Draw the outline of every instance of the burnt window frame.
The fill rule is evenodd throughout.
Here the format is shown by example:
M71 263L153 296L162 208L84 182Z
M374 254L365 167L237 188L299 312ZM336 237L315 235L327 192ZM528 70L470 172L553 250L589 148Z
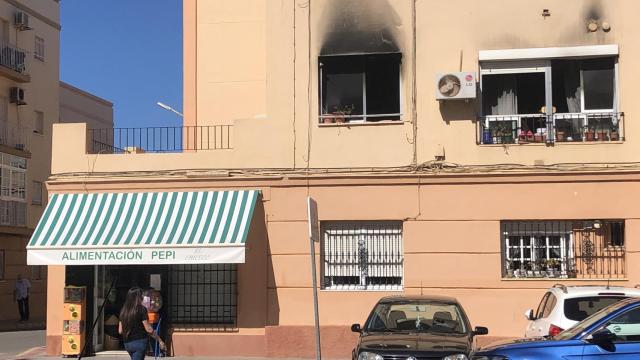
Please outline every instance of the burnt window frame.
M320 55L318 57L318 123L323 124L323 119L335 117L334 113L325 108L324 63L330 61L335 61L341 58L353 57L364 63L362 70L363 77L362 102L362 114L348 115L344 115L345 122L361 124L382 122L401 122L403 114L403 100L404 96L403 92L402 71L402 52L390 52L387 53L340 54ZM372 114L367 114L367 72L366 67L367 61L367 57L376 57L374 58L388 57L390 63L393 61L397 63L398 92L397 96L398 102L398 113Z

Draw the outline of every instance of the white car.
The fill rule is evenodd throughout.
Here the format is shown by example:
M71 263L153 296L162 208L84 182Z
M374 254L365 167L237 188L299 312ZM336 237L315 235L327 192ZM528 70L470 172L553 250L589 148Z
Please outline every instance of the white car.
M525 316L529 322L525 332L525 337L529 338L549 336L553 337L562 331L571 327L597 311L611 304L628 297L640 297L640 288L634 288L607 286L566 286L558 284L553 286L543 297L536 311L530 309L526 311Z

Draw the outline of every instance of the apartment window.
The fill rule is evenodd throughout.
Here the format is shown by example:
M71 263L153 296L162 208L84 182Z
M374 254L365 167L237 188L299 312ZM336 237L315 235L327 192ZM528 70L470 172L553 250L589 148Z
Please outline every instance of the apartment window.
M541 60L481 63L482 110L484 117L482 125L482 144L543 142L616 141L622 139L620 126L621 115L616 108L616 79L617 57L602 57L596 58Z
M403 264L402 223L385 221L359 221L353 222L335 221L321 223L322 241L321 248L322 276L322 288L328 290L401 290L403 286Z
M505 221L501 222L502 238L503 277L528 278L620 278L625 276L625 257L624 220L584 220L582 221Z
M1 249L0 250L0 280L5 280L5 251Z
M26 159L16 156L2 153L0 156L1 161L0 166L0 225L19 226L24 226L26 223L26 191L25 187L26 179L26 168L27 164Z
M35 266L31 266L31 279L35 281L42 280L45 278L45 274L46 268L45 266L37 265Z
M42 205L43 189L43 183L38 181L33 181L32 184L33 191L32 194L32 204L35 205Z
M320 91L320 123L349 122L374 122L384 120L400 120L401 110L400 101L400 74L401 54L374 54L366 55L323 56L319 57Z
M44 113L41 111L35 111L34 114L35 115L34 122L34 128L33 132L39 134L44 134Z
M192 328L199 330L223 330L236 328L237 310L237 264L198 264L196 265L173 265L169 267L168 297L168 309L172 324L176 327L182 329Z
M35 36L34 39L35 39L34 56L37 60L44 61L45 59L45 43L44 39L38 36Z

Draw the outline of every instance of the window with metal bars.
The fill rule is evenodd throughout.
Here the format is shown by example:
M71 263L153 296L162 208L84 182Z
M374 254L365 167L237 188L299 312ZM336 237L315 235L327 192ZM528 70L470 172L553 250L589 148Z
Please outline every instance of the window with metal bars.
M237 311L237 266L233 264L197 264L193 265L173 265L169 267L168 278L168 289L169 295L168 310L173 327L178 329L202 331L219 331L232 330L236 329Z
M505 221L501 223L502 237L503 277L530 278L620 278L625 277L625 255L624 220L583 220L581 221Z
M321 251L322 273L322 288L328 290L401 290L403 286L403 261L402 222L396 221L329 221L321 223L322 243Z

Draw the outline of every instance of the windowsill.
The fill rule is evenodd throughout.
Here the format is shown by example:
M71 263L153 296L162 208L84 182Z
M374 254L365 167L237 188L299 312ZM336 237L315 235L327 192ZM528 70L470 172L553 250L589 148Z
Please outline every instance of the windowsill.
M32 134L40 137L44 137L44 133L36 131L31 132L34 133Z
M408 122L409 121L395 120L382 120L374 122L361 122L347 123L349 122L341 123L327 123L329 124L322 123L318 123L319 127L341 127L364 126L373 126L396 125L400 125Z
M600 282L604 281L619 282L625 282L630 280L627 278L501 278L501 281L536 281L557 282L555 283L562 282L574 282L572 281L581 282L591 282L595 281Z

